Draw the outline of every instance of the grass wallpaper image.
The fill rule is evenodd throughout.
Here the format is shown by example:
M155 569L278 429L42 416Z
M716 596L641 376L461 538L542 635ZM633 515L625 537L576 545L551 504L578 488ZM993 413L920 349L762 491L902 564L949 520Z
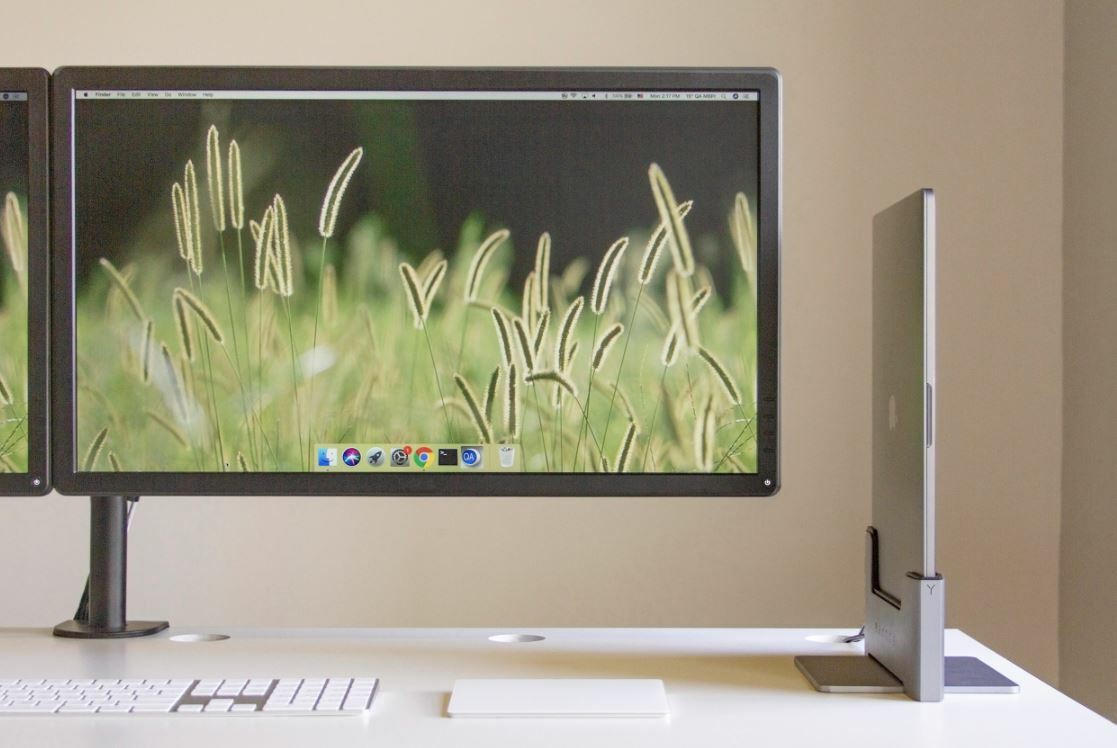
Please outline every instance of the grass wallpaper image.
M27 289L28 240L26 187L28 166L27 114L25 102L8 102L0 104L0 188L0 280L0 473L24 473L28 471L27 394L28 318Z
M76 130L76 327L77 465L82 471L309 471L316 444L515 443L528 472L756 472L756 108L745 104L587 104L575 112L533 102L235 101L208 102L79 102Z

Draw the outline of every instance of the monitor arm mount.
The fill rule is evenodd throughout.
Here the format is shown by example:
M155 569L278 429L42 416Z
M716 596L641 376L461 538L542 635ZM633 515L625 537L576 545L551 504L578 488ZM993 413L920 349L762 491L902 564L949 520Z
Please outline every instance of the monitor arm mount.
M128 621L126 615L128 504L139 497L113 496L92 496L91 500L89 578L87 588L88 605L83 616L80 610L75 618L58 624L54 629L54 636L83 639L126 638L146 636L165 630L169 624L165 621Z

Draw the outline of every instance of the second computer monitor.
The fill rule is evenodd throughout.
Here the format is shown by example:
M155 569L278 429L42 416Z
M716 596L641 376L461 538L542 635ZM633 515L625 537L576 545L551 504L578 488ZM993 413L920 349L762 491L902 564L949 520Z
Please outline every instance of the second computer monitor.
M37 495L49 490L47 408L47 212L46 208L47 150L47 74L41 69L0 69L0 495Z
M69 287L57 302L61 487L79 493L415 493L772 494L777 488L778 75L771 71L65 69L57 73L56 261Z

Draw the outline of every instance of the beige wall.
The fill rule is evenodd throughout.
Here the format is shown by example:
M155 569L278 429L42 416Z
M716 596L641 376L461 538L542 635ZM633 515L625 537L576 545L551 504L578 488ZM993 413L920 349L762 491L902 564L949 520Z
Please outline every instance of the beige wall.
M1073 0L1066 5L1066 111L1064 258L1064 361L1065 369L1060 641L1061 685L1070 695L1117 721L1117 519L1117 397L1117 209L1117 78L1117 3Z
M941 566L950 582L949 624L964 628L1048 680L1056 678L1060 434L1062 5L1054 2L742 2L469 2L277 2L233 7L222 0L167 5L131 1L121 13L55 0L21 5L1 53L4 64L134 64L773 65L783 70L786 90L783 327L783 490L776 500L206 499L144 501L132 545L132 613L183 622L300 625L858 625L861 619L863 530L869 519L869 221L873 212L924 183L939 189L942 303L940 378ZM81 585L85 502L52 498L0 502L0 568L25 570L0 576L0 625L48 624L70 613Z

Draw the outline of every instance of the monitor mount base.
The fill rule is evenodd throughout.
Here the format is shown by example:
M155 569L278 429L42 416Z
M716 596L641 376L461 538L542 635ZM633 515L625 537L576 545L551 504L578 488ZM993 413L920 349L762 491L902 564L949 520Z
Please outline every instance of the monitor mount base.
M88 611L85 618L68 620L57 625L53 631L55 636L67 638L94 639L132 638L151 635L167 629L169 625L167 621L128 621L126 616L127 556L127 508L129 496L95 496L90 499L91 504L90 537L90 566L88 590Z

